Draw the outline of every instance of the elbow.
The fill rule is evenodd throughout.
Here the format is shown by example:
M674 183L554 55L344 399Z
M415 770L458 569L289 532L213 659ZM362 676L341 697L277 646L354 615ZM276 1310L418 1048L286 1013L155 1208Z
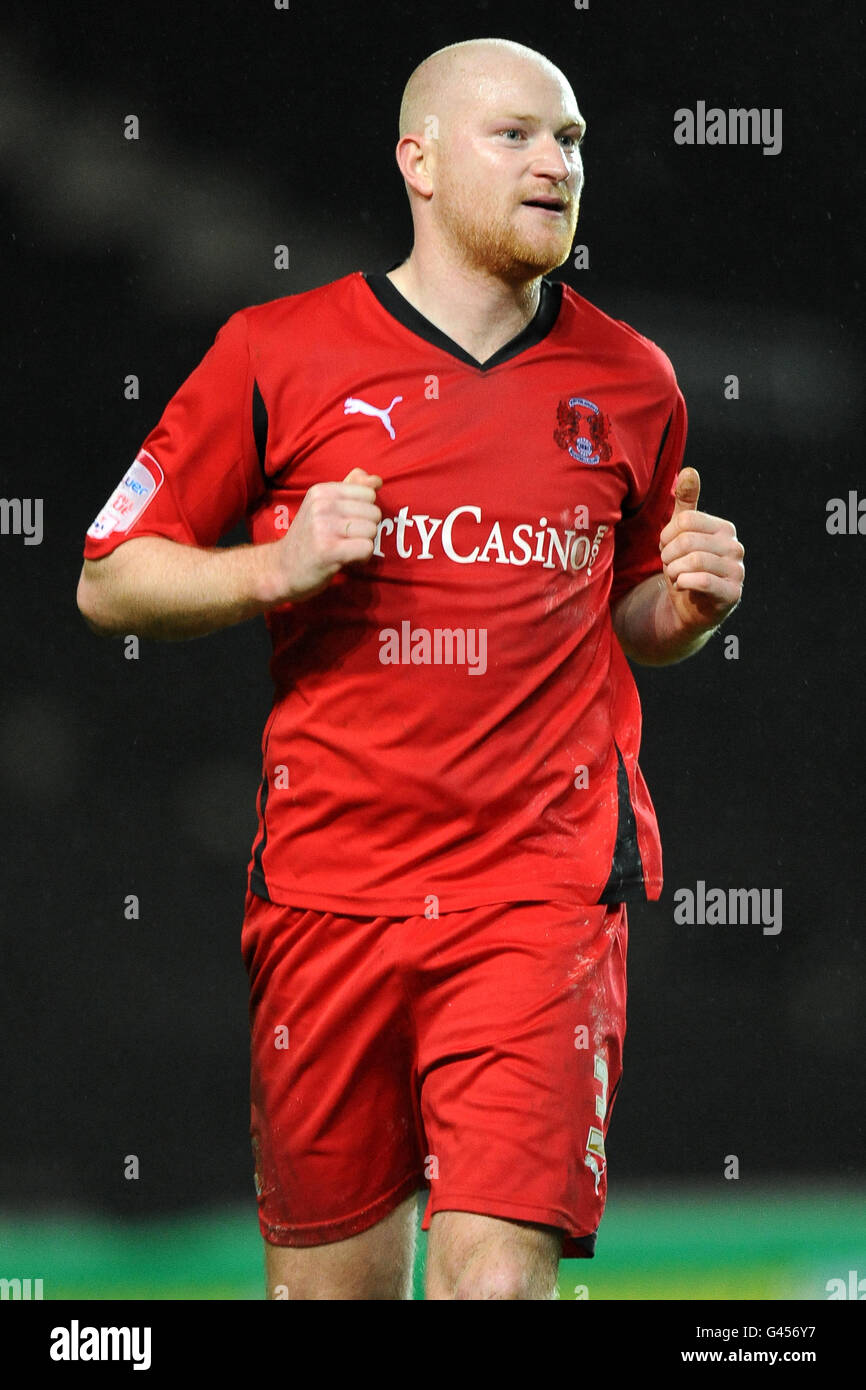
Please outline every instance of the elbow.
M122 630L107 608L102 587L83 573L80 577L76 594L76 601L78 609L91 632L100 637L109 637L122 635Z

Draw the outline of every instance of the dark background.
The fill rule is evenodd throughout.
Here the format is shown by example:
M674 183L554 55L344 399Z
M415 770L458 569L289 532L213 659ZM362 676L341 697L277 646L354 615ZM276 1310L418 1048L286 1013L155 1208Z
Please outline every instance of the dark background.
M799 1177L840 1185L864 1178L863 733L859 694L865 636L861 575L864 537L827 535L826 500L863 487L859 314L861 248L853 212L862 197L862 22L851 5L642 3L416 4L225 3L115 4L4 6L0 90L5 323L2 496L44 497L43 544L0 536L4 607L0 774L2 793L2 1031L5 1055L0 1153L0 1201L6 1206L59 1203L124 1214L253 1197L248 1137L246 984L238 944L264 721L269 706L268 645L262 621L185 644L142 643L139 661L89 633L74 604L85 530L173 394L235 309L398 260L411 246L408 207L393 158L400 93L411 70L429 51L467 37L508 36L543 51L569 75L589 126L584 148L587 181L577 239L589 247L590 269L556 272L593 303L657 341L672 359L691 414L687 460L701 471L703 508L734 520L748 552L745 601L723 630L739 636L739 660L726 660L720 638L685 665L636 672L644 705L643 766L661 823L667 883L660 903L630 908L630 1008L625 1071L608 1144L612 1180L656 1185L721 1181L726 1154L740 1157L741 1185ZM773 158L756 147L677 147L672 113L696 104L783 108L783 150ZM784 927L675 925L673 891L701 879L709 886L783 889ZM273 269L275 244L290 246L291 270ZM140 1181L124 1180L123 1157L139 1155ZM126 374L140 376L140 400L123 399ZM139 116L140 140L123 139L124 116ZM739 375L740 400L724 400L726 374ZM124 919L126 895L140 895L140 920Z

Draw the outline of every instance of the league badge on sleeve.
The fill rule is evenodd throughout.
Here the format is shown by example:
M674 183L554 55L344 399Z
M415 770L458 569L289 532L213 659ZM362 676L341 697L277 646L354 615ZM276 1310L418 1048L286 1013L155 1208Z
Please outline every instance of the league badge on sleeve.
M115 532L127 532L140 517L162 484L164 477L162 470L151 454L142 449L116 489L89 528L87 535L95 539L103 539Z

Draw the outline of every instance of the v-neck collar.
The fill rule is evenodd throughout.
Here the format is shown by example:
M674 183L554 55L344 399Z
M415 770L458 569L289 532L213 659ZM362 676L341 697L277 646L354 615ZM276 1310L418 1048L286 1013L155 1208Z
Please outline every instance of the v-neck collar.
M538 308L534 317L523 330L484 362L480 362L417 310L401 293L385 273L364 273L364 278L370 289L384 309L407 329L432 345L448 353L464 363L484 372L512 359L543 340L552 329L558 317L562 299L563 284L542 278Z

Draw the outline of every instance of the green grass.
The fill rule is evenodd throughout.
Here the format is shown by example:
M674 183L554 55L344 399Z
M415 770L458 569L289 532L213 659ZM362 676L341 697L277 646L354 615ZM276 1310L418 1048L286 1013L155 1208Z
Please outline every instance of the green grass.
M866 1278L866 1193L856 1189L829 1190L816 1186L743 1192L731 1181L712 1191L681 1188L677 1193L621 1192L610 1196L594 1259L565 1261L560 1265L559 1298L574 1299L576 1286L585 1286L589 1300L827 1300L826 1281L846 1277L850 1268ZM255 1300L263 1297L262 1250L253 1202L248 1207L202 1212L171 1219L125 1222L90 1217L85 1213L41 1211L33 1216L0 1212L0 1277L43 1278L44 1299ZM426 1236L421 1233L415 1270L415 1298L422 1299Z

